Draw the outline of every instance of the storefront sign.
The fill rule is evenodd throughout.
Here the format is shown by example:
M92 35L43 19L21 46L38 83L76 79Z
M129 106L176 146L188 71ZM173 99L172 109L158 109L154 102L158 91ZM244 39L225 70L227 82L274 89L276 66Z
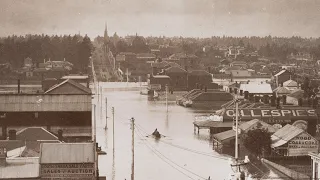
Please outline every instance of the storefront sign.
M307 116L315 117L317 116L315 110L311 109L306 110L288 109L241 109L239 114L241 117L242 118L264 118L275 117L273 118L280 117L309 117ZM227 109L225 113L226 116L233 117L235 114L233 109Z
M289 156L299 156L308 155L309 152L318 152L318 144L317 140L310 135L306 133L302 133L294 138L288 142L288 150Z
M67 180L74 179L93 179L95 174L94 169L94 164L92 163L81 163L79 164L42 164L41 167L41 179L48 179L52 178L57 179L69 179Z

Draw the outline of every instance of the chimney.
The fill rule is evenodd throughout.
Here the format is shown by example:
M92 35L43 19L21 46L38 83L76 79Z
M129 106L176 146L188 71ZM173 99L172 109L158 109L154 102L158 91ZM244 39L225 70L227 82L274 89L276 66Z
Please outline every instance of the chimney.
M16 130L9 130L9 140L16 140Z
M276 97L275 96L271 96L271 106L274 107L276 106Z
M303 102L302 98L299 98L298 100L298 104L301 108L303 106Z
M234 88L234 94L237 94L238 90L237 92L237 88Z
M63 130L59 129L58 132L58 137L59 141L63 141Z
M7 155L6 148L2 147L0 147L0 167L5 167L6 165L6 161Z
M240 96L243 96L243 90L240 90Z
M233 93L233 89L230 87L229 89L229 93Z
M20 79L18 79L18 94L20 94Z
M245 99L249 99L249 92L248 91L244 91L244 97Z

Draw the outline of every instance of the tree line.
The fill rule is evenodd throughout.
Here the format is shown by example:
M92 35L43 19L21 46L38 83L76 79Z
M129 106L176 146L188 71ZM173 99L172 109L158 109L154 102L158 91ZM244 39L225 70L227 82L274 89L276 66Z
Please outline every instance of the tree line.
M86 36L75 35L71 36L71 35L58 36L56 35L50 36L42 34L42 35L11 36L0 38L0 64L6 63L10 63L13 68L17 69L23 67L25 58L31 58L35 66L37 66L45 60L57 61L61 61L65 60L73 64L73 72L87 72L87 68L93 47L90 38Z

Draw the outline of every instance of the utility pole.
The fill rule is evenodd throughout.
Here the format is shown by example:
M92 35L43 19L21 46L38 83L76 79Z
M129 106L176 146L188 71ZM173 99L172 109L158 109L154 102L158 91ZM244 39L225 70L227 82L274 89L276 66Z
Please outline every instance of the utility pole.
M94 163L95 169L95 177L98 178L97 175L98 177L98 167L97 163L98 159L97 152L96 134L96 106L97 105L93 104L93 112L94 114L92 132L93 130L93 135L94 151L94 158L95 156L94 160L95 159Z
M165 89L166 91L166 112L168 112L168 85L167 84Z
M135 123L135 119L133 118L131 118L131 124L132 128L131 126L132 134L132 165L131 169L132 167L131 172L132 170L131 175L131 180L134 180L134 135Z
M236 114L235 112L236 116L236 122L235 129L236 133L235 140L235 158L237 162L238 158L238 115L239 117L238 112L238 101L237 96L235 102L236 110Z
M100 110L101 110L100 113L100 122L102 119L103 109L102 108L103 104L103 100L102 87L100 83L100 107L101 105Z
M115 151L115 139L114 141L115 137L115 133L114 122L115 124L114 117L114 107L112 107L112 114L113 118L112 116L113 121L112 125L113 123L113 155Z
M107 129L107 124L108 120L107 122L108 118L108 116L107 109L108 111L107 100L107 96L106 98L106 102L105 100L106 104L106 120L105 129Z

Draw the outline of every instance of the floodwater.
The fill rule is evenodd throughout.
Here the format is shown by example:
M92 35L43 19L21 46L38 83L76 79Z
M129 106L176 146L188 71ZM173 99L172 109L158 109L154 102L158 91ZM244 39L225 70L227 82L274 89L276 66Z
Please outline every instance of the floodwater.
M105 176L110 180L118 180L131 179L132 165L132 131L130 118L135 118L134 145L134 176L136 180L185 180L189 179L194 180L207 179L210 175L211 179L220 180L227 179L232 172L228 159L212 150L212 144L209 139L209 132L206 130L201 130L199 135L194 133L193 126L194 116L199 114L190 109L179 106L174 102L168 102L168 111L167 113L166 103L158 101L148 101L146 95L140 95L139 91L108 91L104 89L103 94L102 103L97 103L96 110L97 141L107 155L99 156L99 172L101 176ZM165 136L158 141L148 136L157 128L159 132ZM114 107L114 148L113 145L113 140L112 107ZM107 129L105 129L106 117L108 117L107 124ZM102 87L107 88L106 83Z

